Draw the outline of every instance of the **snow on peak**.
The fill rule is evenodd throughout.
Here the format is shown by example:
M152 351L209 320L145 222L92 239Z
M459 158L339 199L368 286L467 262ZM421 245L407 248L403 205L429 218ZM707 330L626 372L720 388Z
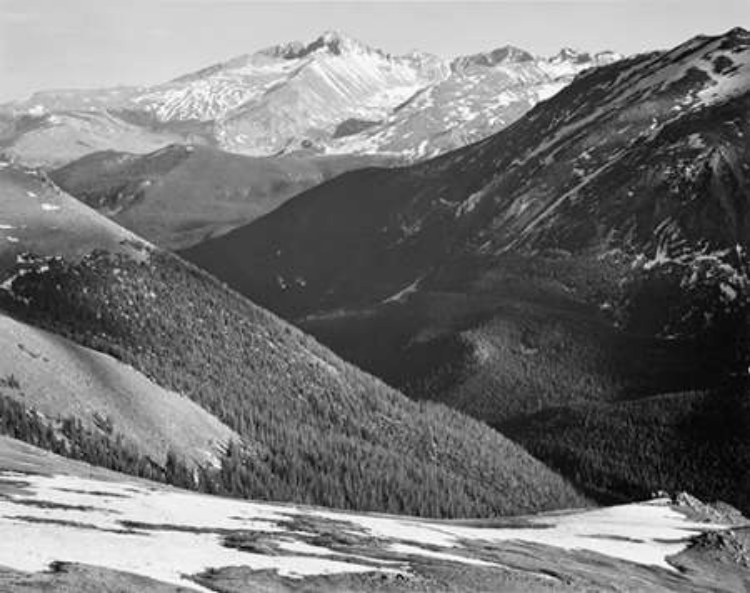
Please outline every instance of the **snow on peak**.
M534 55L527 51L509 44L490 51L457 58L453 63L455 69L461 69L467 66L482 66L491 67L500 64L516 64L528 62L532 62L536 59Z
M568 62L577 63L591 62L591 54L587 52L583 52L569 47L564 47L554 56L550 60L551 62L556 63Z
M306 43L295 41L278 45L257 52L262 55L290 60L303 58L316 52L323 52L338 55L353 52L378 52L378 51L355 39L343 33L333 30L326 30L312 42Z
M619 60L623 59L623 55L613 51L609 50L605 50L594 54L594 61L598 64L602 65L612 63Z

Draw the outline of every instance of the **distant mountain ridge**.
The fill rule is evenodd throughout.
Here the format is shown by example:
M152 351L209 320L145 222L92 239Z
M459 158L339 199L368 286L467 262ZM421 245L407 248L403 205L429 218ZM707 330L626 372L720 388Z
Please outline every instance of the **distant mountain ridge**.
M257 156L303 151L394 154L414 160L455 148L506 126L537 102L562 89L579 71L619 59L612 51L593 55L565 50L550 58L539 58L521 49L508 47L451 60L418 51L396 57L332 30L307 43L291 42L245 54L157 85L88 90L58 90L37 92L28 99L0 106L0 151L25 162L45 164L54 157L41 151L48 136L57 140L57 165L72 160L65 155L72 150L73 158L87 154L86 144L96 149L128 150L118 129L133 122L133 114L144 120L139 141L145 148L140 151L135 138L127 140L135 152L146 152L175 141L211 143L230 151ZM372 121L373 128L335 140L335 130L347 120ZM428 122L416 112L425 106L415 100L429 94L433 113ZM89 122L84 146L74 141L84 133L79 120L84 117L97 123L94 131ZM446 127L467 127L446 138L439 138ZM24 127L13 123L25 117Z

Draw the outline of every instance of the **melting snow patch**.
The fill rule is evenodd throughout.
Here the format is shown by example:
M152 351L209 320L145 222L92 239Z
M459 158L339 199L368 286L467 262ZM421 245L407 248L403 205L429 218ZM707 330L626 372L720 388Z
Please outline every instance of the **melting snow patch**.
M396 293L385 299L381 302L384 303L401 302L405 300L410 295L414 293L418 290L421 277L420 277Z
M490 567L499 565L493 563L465 556L440 552L437 552L416 546L404 544L393 544L388 548L394 553L410 555L415 555L444 560L478 566L485 566Z
M241 551L223 546L219 529L229 529L278 532L277 523L298 512L292 507L286 508L167 490L155 489L123 483L110 483L65 476L29 476L5 472L0 478L27 481L30 492L17 495L20 500L29 497L52 504L50 508L26 505L14 496L0 500L0 532L10 536L0 538L0 564L22 571L42 571L56 560L89 564L128 572L199 590L206 591L185 577L213 567L246 566L256 570L270 569L291 577L321 574L374 571L380 568L324 558L324 548L316 548L313 556L309 545L295 544L289 548L290 555L272 556ZM122 520L132 521L137 527L123 526ZM89 507L85 511L77 510L75 505ZM71 527L72 521L80 525L77 529Z
M699 133L692 133L688 138L688 143L691 148L696 149L700 149L705 148L706 144L702 137Z
M49 203L42 203L41 206L42 210L47 211L58 211L62 208L58 205L57 205Z

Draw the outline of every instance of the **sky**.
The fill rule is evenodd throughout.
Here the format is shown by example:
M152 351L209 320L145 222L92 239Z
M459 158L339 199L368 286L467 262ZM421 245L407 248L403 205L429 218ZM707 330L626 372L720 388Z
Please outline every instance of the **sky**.
M162 82L229 58L289 40L311 40L326 30L336 29L393 54L418 49L446 57L488 50L508 43L542 55L553 54L564 46L593 51L611 49L626 54L671 47L699 33L717 34L738 25L750 29L750 0L509 0L451 1L447 0L353 1L153 0L0 0L0 102L26 98L34 91L58 88L85 88Z

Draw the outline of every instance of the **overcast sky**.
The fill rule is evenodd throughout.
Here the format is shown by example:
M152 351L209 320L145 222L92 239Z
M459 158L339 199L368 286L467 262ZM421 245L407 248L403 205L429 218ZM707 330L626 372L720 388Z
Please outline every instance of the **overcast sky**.
M37 89L159 83L230 57L288 40L311 40L326 29L337 29L394 54L420 48L446 57L484 50L510 43L540 54L552 54L565 45L587 50L609 49L629 53L672 46L698 33L716 34L738 25L750 29L750 0L487 0L482 2L416 1L385 2L343 1L256 2L249 0L0 0L0 101L24 98Z

